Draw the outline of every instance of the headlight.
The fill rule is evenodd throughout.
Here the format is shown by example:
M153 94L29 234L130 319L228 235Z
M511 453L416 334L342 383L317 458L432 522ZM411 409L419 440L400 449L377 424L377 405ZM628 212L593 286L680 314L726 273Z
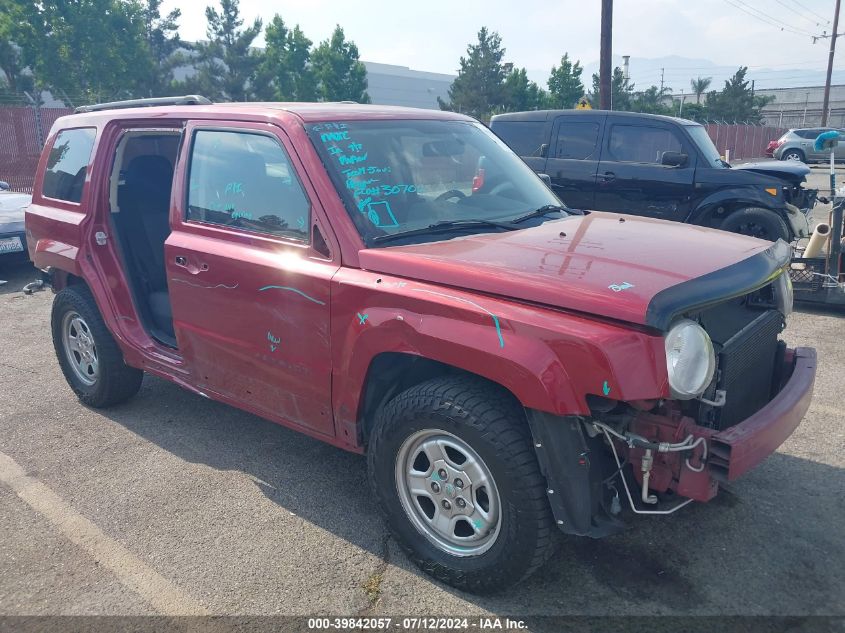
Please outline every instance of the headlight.
M672 395L678 399L685 400L694 398L702 394L712 380L715 368L715 353L709 336L701 326L689 319L684 319L674 324L665 337L665 347L668 377Z
M794 302L793 288L788 268L778 278L774 283L774 289L777 308L787 319L793 310L793 300Z

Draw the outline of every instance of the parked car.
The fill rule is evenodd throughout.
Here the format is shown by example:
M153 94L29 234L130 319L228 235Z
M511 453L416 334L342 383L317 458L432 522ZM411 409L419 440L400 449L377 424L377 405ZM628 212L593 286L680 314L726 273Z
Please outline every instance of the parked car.
M640 513L664 514L715 496L720 486L757 466L792 433L809 407L816 363L812 348L789 349L778 339L792 306L788 246L671 222L566 209L537 175L483 125L458 113L350 104L247 104L130 106L144 101L98 107L56 120L39 163L34 196L26 217L30 253L54 290L51 331L58 362L70 387L85 405L108 408L135 395L146 372L350 451L366 454L371 489L393 533L415 563L441 581L475 592L499 591L534 572L553 551L556 531L599 538L623 529L622 502ZM475 170L483 156L486 172L480 184ZM344 502L315 487L325 502Z
M555 193L570 207L646 216L723 229L772 241L780 239L790 242L809 233L805 213L814 204L817 191L803 187L810 169L790 170L777 163L764 169L752 168L737 169L723 161L703 126L688 120L656 115L612 111L553 110L503 114L492 117L490 128L537 172L548 174Z
M822 132L833 130L839 131L845 134L845 130L826 127L817 128L810 128L790 129L779 138L772 149L772 156L777 159L787 161L798 161L806 163L825 161L829 161L830 151L817 152L814 148L814 141ZM845 145L840 144L834 150L834 160L839 161L845 160Z
M0 257L12 256L19 257L26 257L26 245L24 225L24 210L31 200L31 196L27 194L12 192L5 181L0 181Z

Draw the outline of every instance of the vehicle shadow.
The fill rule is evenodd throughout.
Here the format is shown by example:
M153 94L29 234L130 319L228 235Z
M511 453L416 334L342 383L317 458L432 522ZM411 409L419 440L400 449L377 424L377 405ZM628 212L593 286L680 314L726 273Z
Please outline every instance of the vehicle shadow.
M0 295L14 294L21 291L25 285L39 278L38 270L28 260L14 257L10 259L0 259L0 280L5 281L5 284L0 284Z
M692 504L674 515L661 517L628 516L630 526L624 533L600 540L563 536L559 551L537 575L502 594L484 597L463 593L437 583L416 569L389 538L370 493L365 459L230 407L201 398L160 379L148 376L140 394L126 405L100 412L130 431L182 459L217 469L243 472L251 478L268 499L309 522L385 560L402 581L384 589L398 592L385 608L403 614L414 608L430 615L466 613L468 605L498 614L553 615L760 614L800 615L845 613L842 526L845 510L841 492L845 487L845 469L778 453L708 504ZM443 612L416 600L433 583L452 595Z

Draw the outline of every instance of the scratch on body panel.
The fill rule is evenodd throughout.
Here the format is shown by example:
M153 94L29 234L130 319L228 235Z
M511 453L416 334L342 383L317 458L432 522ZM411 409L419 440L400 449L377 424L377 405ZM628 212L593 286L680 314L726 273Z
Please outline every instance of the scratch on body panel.
M190 286L199 288L208 289L215 289L219 288L230 289L235 289L239 286L238 282L232 285L223 284L219 284L211 286L209 285L197 284L186 280L175 278L171 278L171 281L186 284Z
M426 289L414 288L415 291L424 292L461 302L471 305L475 307L489 315L493 321L496 331L500 347L504 348L505 345L498 317L490 311L474 302L470 300Z
M298 289L291 287L272 285L262 287L258 291L265 291L271 289L275 289L293 292L300 295L308 300L320 305L325 305L325 302L317 299L310 296Z

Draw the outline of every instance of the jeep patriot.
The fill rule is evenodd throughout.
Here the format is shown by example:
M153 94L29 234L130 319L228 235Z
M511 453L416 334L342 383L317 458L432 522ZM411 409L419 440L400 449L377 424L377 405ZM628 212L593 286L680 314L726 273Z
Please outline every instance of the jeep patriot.
M439 580L476 593L500 590L534 572L551 554L559 532L596 538L618 532L629 514L667 514L714 497L722 486L758 465L792 433L809 407L817 361L813 348L788 349L778 338L792 309L788 244L648 218L571 210L496 136L470 117L448 112L355 104L212 104L200 96L92 106L55 122L40 160L25 232L31 257L53 288L52 336L60 368L83 404L107 408L135 395L145 372L366 457L372 490L396 539L421 568Z

